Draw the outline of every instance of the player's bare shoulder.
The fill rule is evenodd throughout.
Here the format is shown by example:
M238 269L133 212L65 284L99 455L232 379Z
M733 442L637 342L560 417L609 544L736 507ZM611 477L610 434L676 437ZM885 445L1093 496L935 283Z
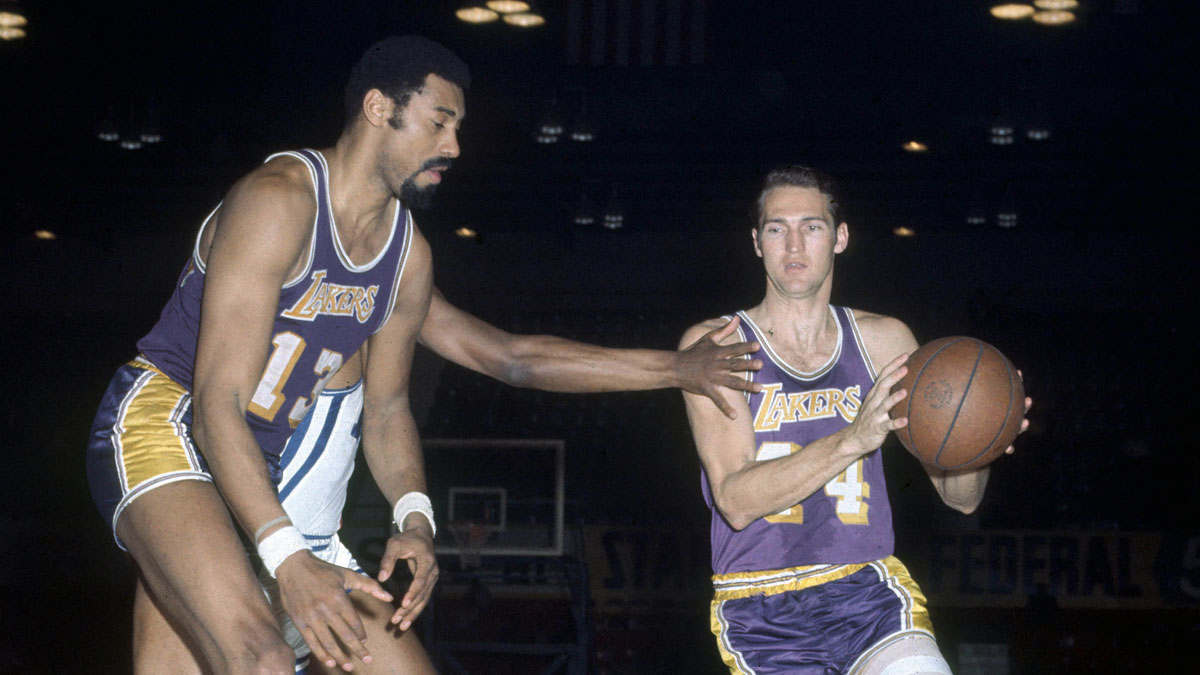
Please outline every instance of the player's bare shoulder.
M298 158L282 155L260 165L237 181L228 192L201 236L200 251L205 260L215 236L247 238L268 242L274 247L287 252L288 257L297 258L307 247L316 219L316 195L312 175L307 165Z
M714 331L725 327L732 317L716 317L701 322L692 326L685 331L679 343L681 349L690 346L703 337ZM736 344L745 340L740 327L729 335L720 340L719 344L724 345Z
M918 347L917 342L910 328L902 321L894 317L857 309L851 309L864 344L876 367L881 367L903 353L910 353Z

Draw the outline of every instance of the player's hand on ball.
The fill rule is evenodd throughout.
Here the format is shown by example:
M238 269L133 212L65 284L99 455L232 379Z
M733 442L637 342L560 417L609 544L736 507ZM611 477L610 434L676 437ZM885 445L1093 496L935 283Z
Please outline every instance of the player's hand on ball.
M406 561L413 578L397 610L391 618L391 623L406 631L409 628L427 604L439 575L437 562L433 547L431 531L426 526L407 530L389 538L381 563L378 579L382 583L392 576L396 564L401 560Z
M905 364L908 354L901 354L881 370L878 378L863 400L860 410L852 423L847 429L857 456L871 451L881 446L890 431L904 427L908 421L905 417L892 418L889 411L907 396L908 392L902 388L892 393L892 388L908 373Z

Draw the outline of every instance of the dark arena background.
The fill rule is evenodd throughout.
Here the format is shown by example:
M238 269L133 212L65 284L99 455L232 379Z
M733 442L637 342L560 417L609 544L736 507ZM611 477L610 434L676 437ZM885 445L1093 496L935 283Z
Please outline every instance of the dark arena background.
M768 167L794 161L825 168L842 180L851 240L837 264L834 301L904 318L921 340L967 334L995 344L1019 366L1035 404L1015 455L997 461L982 508L963 517L942 506L917 464L893 438L884 446L900 556L926 591L940 645L956 673L1159 673L1187 671L1200 637L1200 531L1197 518L1196 217L1192 197L1197 170L1194 3L1150 0L1079 0L1071 24L998 20L985 0L946 2L639 0L539 0L543 25L467 24L455 18L459 2L333 1L22 3L25 37L0 42L0 143L7 170L0 182L0 299L6 380L0 408L0 674L129 672L131 572L89 501L82 458L87 428L109 376L154 322L203 218L233 181L276 149L329 146L341 130L341 85L365 46L388 34L423 33L455 49L474 70L460 157L419 225L433 246L436 283L452 303L513 332L555 334L610 346L672 348L687 325L758 302L764 282L748 236L756 187ZM419 351L413 395L423 438L554 440L564 447L564 555L551 557L445 555L440 593L417 629L444 673L725 673L708 627L708 515L700 495L699 468L678 391L563 396L508 388ZM388 517L372 509L370 482L361 465L346 517L359 558L369 567Z

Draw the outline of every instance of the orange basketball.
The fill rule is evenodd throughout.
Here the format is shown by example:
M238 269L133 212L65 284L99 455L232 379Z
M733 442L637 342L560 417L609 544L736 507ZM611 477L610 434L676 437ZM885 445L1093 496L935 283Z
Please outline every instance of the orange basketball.
M971 337L954 336L932 340L912 353L906 363L908 372L893 389L904 388L909 394L889 412L892 417L908 417L908 426L895 431L901 443L923 463L947 470L973 469L986 465L1003 453L1019 432L1024 413L1024 391L1021 379L1012 363L992 345Z

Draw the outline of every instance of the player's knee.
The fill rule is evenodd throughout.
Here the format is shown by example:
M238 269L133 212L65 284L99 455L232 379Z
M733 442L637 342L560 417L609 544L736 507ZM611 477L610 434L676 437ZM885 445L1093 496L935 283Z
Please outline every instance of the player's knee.
M249 626L239 632L236 644L226 646L224 650L228 672L249 675L293 675L295 671L295 655L293 650L277 631L268 626Z

